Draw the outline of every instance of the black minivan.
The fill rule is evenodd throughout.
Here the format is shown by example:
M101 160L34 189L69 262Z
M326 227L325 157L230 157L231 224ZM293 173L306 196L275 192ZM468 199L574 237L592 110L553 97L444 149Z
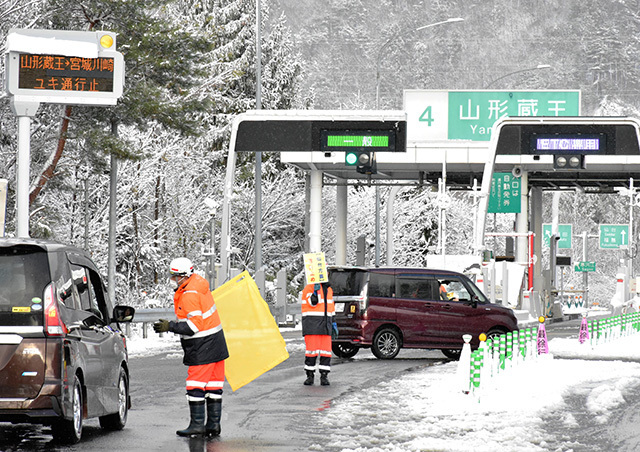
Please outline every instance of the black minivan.
M55 242L32 239L0 239L0 422L45 424L51 426L54 438L66 443L75 443L81 439L83 418L98 417L102 428L114 430L123 429L130 406L128 357L125 338L119 323L132 321L135 310L127 306L113 307L96 266L82 250Z
M469 278L457 272L422 268L400 268L328 267L329 281L334 293L335 317L339 332L338 338L333 340L332 349L336 356L347 358L354 356L361 348L370 348L376 357L382 359L393 359L402 348L440 349L448 358L457 359L464 344L462 337L465 333L472 335L471 347L476 348L479 343L479 335L483 333L492 338L518 329L517 320L511 309L498 304L492 304Z

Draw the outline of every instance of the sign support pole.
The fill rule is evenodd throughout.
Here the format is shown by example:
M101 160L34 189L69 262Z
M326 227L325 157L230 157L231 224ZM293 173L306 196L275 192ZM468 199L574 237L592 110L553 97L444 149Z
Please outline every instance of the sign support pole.
M17 116L18 126L18 150L16 180L16 236L20 238L29 238L29 190L30 168L30 133L31 117L35 115L40 103L34 102L17 101L13 97L11 101L11 106L13 113Z
M29 238L29 178L30 174L29 170L30 154L30 132L31 118L28 116L18 116L18 148L17 169L16 184L17 188L16 193L16 203L17 237L22 238Z

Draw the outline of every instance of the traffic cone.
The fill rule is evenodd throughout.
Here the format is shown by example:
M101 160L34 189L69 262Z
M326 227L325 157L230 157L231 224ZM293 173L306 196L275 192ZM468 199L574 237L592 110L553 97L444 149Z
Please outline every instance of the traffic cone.
M589 335L587 318L585 314L582 317L581 325L579 333L579 342L582 344L587 340L589 339Z
M456 373L456 376L460 390L465 394L469 394L470 390L471 355L470 341L473 336L466 334L462 336L464 343L460 356Z
M498 370L505 370L506 358L506 335L504 334L500 336L499 337L499 359Z
M548 354L549 351L548 346L546 331L544 323L545 319L542 315L539 318L539 323L537 335L537 349L538 355L544 354Z
M471 382L470 386L479 403L480 389L481 370L483 362L483 353L481 350L477 350L472 353L471 361L472 363L472 367L470 370Z

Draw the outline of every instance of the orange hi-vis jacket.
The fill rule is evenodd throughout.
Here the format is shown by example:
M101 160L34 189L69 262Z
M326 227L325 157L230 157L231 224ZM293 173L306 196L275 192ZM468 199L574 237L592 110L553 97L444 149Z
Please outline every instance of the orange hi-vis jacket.
M174 293L174 305L177 322L170 322L170 331L181 335L181 342L184 352L183 364L190 366L208 364L226 359L229 355L219 315L207 281L195 273Z
M335 309L333 298L333 292L331 287L326 287L327 298L326 303L326 315L325 312L325 301L322 287L316 291L314 284L310 284L304 287L302 294L302 305L301 309L302 317L302 335L331 335ZM317 296L317 304L313 305L313 301Z

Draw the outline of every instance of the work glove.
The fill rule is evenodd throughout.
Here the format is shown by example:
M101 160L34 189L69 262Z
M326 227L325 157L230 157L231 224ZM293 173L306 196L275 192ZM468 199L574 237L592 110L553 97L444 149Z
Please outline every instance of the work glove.
M317 305L319 300L316 292L313 292L310 297L310 303L312 306L316 306Z
M159 319L158 321L153 324L153 328L156 333L161 333L170 331L169 330L169 321L165 319Z

